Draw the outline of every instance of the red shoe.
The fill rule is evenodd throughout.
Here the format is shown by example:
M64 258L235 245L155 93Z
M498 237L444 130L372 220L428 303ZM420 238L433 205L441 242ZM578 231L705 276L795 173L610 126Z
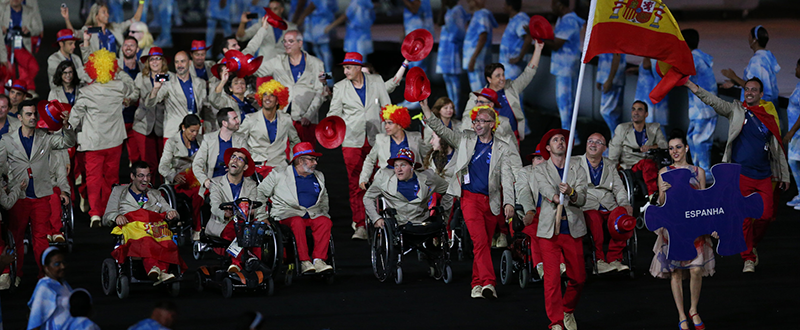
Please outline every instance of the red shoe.
M697 313L690 315L690 318L692 318L694 324L695 330L705 330L705 326L703 322L702 321L698 324L694 323L694 317L697 316L699 317Z

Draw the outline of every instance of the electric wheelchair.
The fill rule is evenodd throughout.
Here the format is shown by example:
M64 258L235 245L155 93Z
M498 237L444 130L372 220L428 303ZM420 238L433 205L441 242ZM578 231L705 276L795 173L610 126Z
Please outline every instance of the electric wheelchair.
M525 225L522 220L523 216L521 214L523 210L521 205L517 204L515 208L516 212L510 224L513 230L513 235L509 244L502 254L499 267L500 281L504 286L512 282L513 274L518 274L518 282L521 288L526 288L529 283L541 281L532 258L531 251L531 243L533 238L523 232Z

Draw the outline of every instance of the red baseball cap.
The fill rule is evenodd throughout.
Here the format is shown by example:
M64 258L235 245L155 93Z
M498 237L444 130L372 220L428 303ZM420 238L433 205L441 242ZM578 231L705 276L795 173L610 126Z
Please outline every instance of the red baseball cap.
M401 46L401 54L409 61L421 61L429 55L432 49L434 42L432 34L427 29L417 29L406 35Z
M75 36L74 35L73 30L69 29L62 29L58 31L57 36L56 42L66 41L71 40L78 40L80 39Z
M401 148L395 156L387 160L387 164L393 167L396 160L404 160L408 162L413 165L415 169L421 168L421 164L415 162L415 155L413 151L407 148Z

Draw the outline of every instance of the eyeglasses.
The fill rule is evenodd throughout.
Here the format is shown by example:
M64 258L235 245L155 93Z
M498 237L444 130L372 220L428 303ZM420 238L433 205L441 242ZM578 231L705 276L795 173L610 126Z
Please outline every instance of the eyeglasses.
M601 141L597 140L587 140L587 144L593 144L601 146L605 146L605 143Z
M477 119L472 121L473 124L481 124L492 123L495 121L489 120Z
M316 157L304 157L302 158L306 161L312 162L316 162L314 163L318 162L318 158Z
M150 178L152 175L148 173L149 174L138 174L137 173L136 178L142 179L146 178Z
M232 155L230 161L236 160L245 164L246 160L245 158L234 155Z

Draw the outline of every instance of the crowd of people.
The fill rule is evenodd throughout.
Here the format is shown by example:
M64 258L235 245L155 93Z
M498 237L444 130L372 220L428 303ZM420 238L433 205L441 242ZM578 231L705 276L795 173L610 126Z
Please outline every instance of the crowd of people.
M324 173L316 169L322 155L317 147L340 148L345 163L354 240L368 240L368 226L383 228L387 221L376 207L378 197L396 210L398 224L427 222L431 200L444 207L447 218L458 202L473 245L471 298L498 299L491 247L506 248L512 236L507 221L518 213L530 238L532 261L544 284L545 306L551 329L578 329L574 313L586 279L582 237L592 235L598 273L629 270L622 256L636 212L618 172L625 169L640 173L650 204L663 204L671 186L660 177L668 169L689 168L693 189L705 189L710 181L712 137L719 114L730 121L722 162L741 164L741 194L759 193L765 205L762 217L742 222L747 249L741 253L743 272L754 272L759 262L757 248L775 217L779 195L800 173L800 83L788 101L789 132L781 134L777 111L777 60L766 48L770 35L761 24L751 29L747 40L754 54L741 77L728 68L722 88L742 87L742 99L728 102L718 97L712 57L700 50L698 30L681 31L694 57L697 73L684 84L689 89L687 134L675 129L665 137L666 99L653 105L647 96L659 79L655 60L646 58L639 67L636 100L631 106L631 122L620 123L626 54L599 55L596 86L602 93L600 110L611 134L589 133L584 155L568 155L569 133L581 49L580 34L586 22L563 0L553 0L554 40L534 40L528 31L529 16L521 10L521 0L505 0L509 21L503 34L497 63L492 63L492 36L497 22L482 0L469 0L467 9L455 0L442 1L442 27L436 60L405 61L391 79L385 80L365 62L374 49L370 31L376 14L372 1L353 1L338 19L336 1L316 0L286 2L276 0L242 11L237 31L232 30L229 0L208 1L208 34L168 59L163 49L173 47L170 30L174 1L150 2L161 23L161 34L155 40L143 21L148 1L139 0L133 18L123 21L118 0L92 5L83 28L74 30L67 6L59 8L67 26L56 33L58 50L47 58L49 94L45 99L34 92L48 90L33 83L39 69L36 53L43 31L37 0L11 0L0 6L0 24L5 42L0 61L9 78L0 100L0 171L5 185L0 191L4 228L14 236L15 247L2 242L0 290L34 277L23 275L23 238L28 227L40 279L30 302L29 329L91 329L91 297L84 289L73 290L64 279L65 251L50 245L64 242L60 208L72 202L90 216L90 227L116 227L115 232L129 235L155 214L163 214L147 227L163 252L139 255L150 279L159 284L175 278L169 267L185 268L171 239L154 236L155 223L182 217L153 187L166 183L191 202L191 240L211 236L231 241L236 238L232 211L218 206L242 198L272 203L253 212L258 222L281 221L295 234L301 273L323 273L333 269L326 259L332 223ZM713 232L694 241L698 254L694 260L668 259L668 232L658 228L651 275L670 279L681 329L705 329L697 308L702 278L714 274ZM561 128L547 131L531 155L520 155L519 142L531 134L521 94L536 75L544 48L551 49L550 72L554 77ZM403 81L407 68L443 75L448 97L420 101L394 100L388 95ZM424 28L433 34L433 11L429 0L403 0L405 34ZM346 23L342 68L345 78L332 85L331 30ZM150 317L130 329L169 328L177 310L173 303L160 302ZM259 248L247 248L231 260L227 272L238 273L253 259L262 258ZM123 149L130 161L130 184L118 185ZM660 168L650 155L652 149L666 149L673 164ZM412 132L409 108L422 109L422 130ZM249 330L262 327L262 315L256 312L243 316ZM682 283L690 277L691 304L686 317ZM608 219L616 219L620 228L604 237ZM114 251L116 259L137 253L128 248ZM307 249L306 227L312 228L313 250ZM212 211L207 224L201 221L204 204ZM465 72L469 82L469 95L459 84ZM786 204L800 210L800 195ZM328 105L325 125L319 124L324 106ZM562 293L561 273L570 279ZM14 282L8 268L16 260ZM339 139L320 141L331 133ZM225 37L217 38L218 25Z

